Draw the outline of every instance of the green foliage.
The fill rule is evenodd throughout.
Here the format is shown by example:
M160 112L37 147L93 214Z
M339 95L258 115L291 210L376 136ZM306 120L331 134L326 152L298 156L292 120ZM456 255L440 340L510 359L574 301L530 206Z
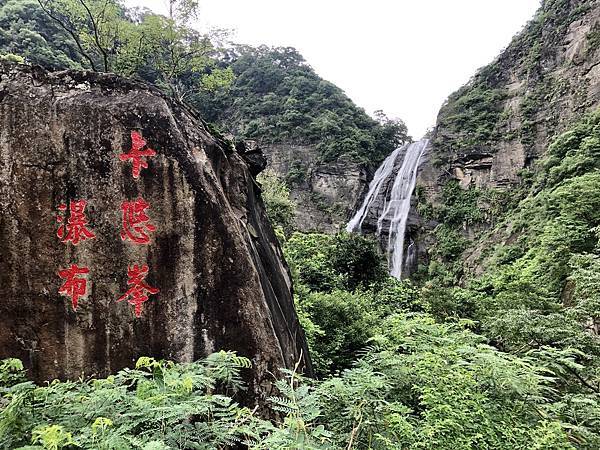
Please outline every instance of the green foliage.
M469 241L463 237L461 233L452 227L442 223L435 228L434 233L436 240L436 244L431 253L435 256L442 258L444 260L454 260L460 256L467 246Z
M312 360L317 376L323 378L348 368L358 355L369 347L370 340L380 333L380 323L387 317L400 311L423 311L423 306L414 285L407 281L400 281L388 276L384 281L373 284L367 289L359 289L353 292L338 289L331 292L312 292L302 285L297 285L296 299L299 317L306 333Z
M507 195L489 190L482 190L474 188L463 189L457 180L450 179L446 181L442 188L442 193L436 205L429 203L422 192L417 189L417 209L424 218L438 222L431 235L435 239L429 245L429 254L430 260L427 268L420 268L414 278L423 281L429 280L440 287L448 287L457 283L463 274L462 264L459 258L464 250L468 248L470 241L466 236L465 227L495 222L506 213L510 201ZM430 290L436 303L446 303L446 299L440 300L435 290Z
M556 399L557 379L551 375L551 366L532 358L516 356L501 352L485 344L484 338L468 330L469 323L436 323L428 314L393 314L380 319L379 333L352 366L339 375L319 382L307 380L293 371L284 371L275 384L277 391L265 406L273 421L262 420L252 411L238 405L229 396L215 388L241 389L240 371L250 363L232 353L222 352L192 364L178 364L146 358L140 359L136 369L126 369L109 378L50 383L43 387L23 383L9 387L0 404L0 441L7 449L34 444L33 448L155 449L178 448L227 448L241 443L252 449L418 449L445 450L481 448L514 450L535 448L552 450L597 448L598 433L590 419L598 410L598 403L589 399L585 403L580 396Z
M383 334L376 338L377 346L363 356L353 368L336 377L326 380L316 387L316 393L321 397L323 421L331 432L337 448L471 449L476 448L511 449L530 449L532 444L549 449L570 448L568 426L552 413L550 399L554 381L543 366L526 359L500 352L482 343L485 339L468 331L460 324L438 324L427 315L394 315L384 320L382 326Z
M171 14L167 17L155 14L146 9L127 9L118 0L10 0L0 6L0 51L22 56L26 62L42 65L51 69L82 68L116 73L127 76L135 76L154 83L179 100L190 99L202 92L212 91L227 87L233 80L233 73L229 67L217 67L215 47L212 42L212 36L201 35L187 25L198 9L197 2L190 0L170 2Z
M351 291L361 287L369 286L370 284L382 282L388 278L386 268L381 254L377 249L372 239L357 234L341 232L335 235L332 242L332 245L328 253L331 265L334 271L342 275L344 279L344 287Z
M359 287L367 287L372 283L378 282L388 278L382 257L377 248L377 244L371 239L356 234L342 233L333 236L319 233L305 233L295 232L286 243L285 248L286 259L297 273L298 282L315 291L328 292L335 289L345 289L351 291Z
M275 142L288 142L312 144L316 146L323 161L331 161L345 154L354 160L375 166L395 148L408 140L406 126L401 121L389 119L379 111L374 120L352 102L338 87L320 78L295 49L239 46L225 53L223 65L230 65L236 77L231 89L199 98L196 105L206 118L242 138L257 139L264 143Z
M556 380L551 410L559 422L570 423L566 428L558 423L544 423L532 438L532 448L593 448L598 447L600 374L599 308L600 304L600 247L599 243L600 211L600 173L598 163L600 143L600 112L596 111L583 118L568 131L553 141L532 182L529 194L517 204L509 200L495 230L484 236L476 236L474 244L487 250L480 263L483 273L452 276L452 270L434 272L437 264L430 264L430 275L421 292L425 309L440 320L463 318L474 320L477 328L497 347L512 354L519 355L547 368ZM434 248L443 257L453 253L445 232L438 233L438 242ZM453 217L451 213L437 229L450 229ZM465 214L459 206L455 215L464 220ZM462 287L455 286L460 278Z
M358 352L364 349L369 339L373 336L378 320L377 313L374 309L371 295L361 292L351 293L347 291L336 290L330 293L312 292L299 300L299 307L323 333L319 339L313 339L309 341L312 359L318 376L322 377L344 368L348 368L354 360Z
M331 264L329 254L333 238L329 235L318 233L303 233L295 232L286 242L284 248L285 257L292 269L298 284L304 285L309 289L316 291L323 291L327 292L344 285L344 274L336 273Z
M294 274L296 303L299 316L306 333L315 371L319 377L325 377L349 367L358 354L368 346L368 342L377 332L379 322L386 316L401 310L417 310L421 309L416 292L409 282L395 280L387 275L385 263L374 241L358 235L343 233L334 236L317 233L294 233L285 243L284 252Z
M298 160L291 161L291 163L288 171L286 175L286 181L289 185L300 184L306 181L307 173L308 169L302 162Z
M472 147L481 147L491 144L499 138L498 127L503 108L503 102L506 97L504 90L491 87L480 73L470 84L450 96L447 103L441 109L438 122L438 126L444 130L445 135L439 135L433 145L450 148L453 152Z
M600 110L585 117L569 131L561 135L549 146L548 155L544 163L544 167L546 175L546 181L551 187L571 177L588 173L600 168Z
M25 61L53 69L66 68L81 68L83 56L79 54L76 44L72 39L58 23L48 19L36 0L8 0L0 3L0 52L20 56Z
M440 221L452 225L472 224L483 220L483 215L478 206L477 202L480 195L479 191L475 189L462 189L457 180L450 180L444 184L442 191L442 204L436 212L436 218Z
M25 63L25 59L23 57L9 53L7 54L0 54L0 61L6 61L15 63L19 64L23 64Z
M31 443L41 445L44 449L74 448L124 449L141 448L208 448L221 447L241 440L246 436L242 423L252 419L251 412L238 406L227 394L233 394L244 387L241 381L241 370L249 367L249 361L232 353L221 352L212 355L204 360L188 364L176 364L141 357L135 369L127 369L105 379L95 379L64 382L55 381L44 387L38 387L28 382L6 387L3 397L7 402L0 410L0 444L5 448L14 448Z
M257 181L261 184L262 196L270 222L276 230L280 230L285 235L289 235L293 229L293 223L295 211L295 203L291 200L289 188L274 172L267 170L258 175Z
M0 361L0 385L7 387L10 387L21 382L25 381L25 376L23 364L20 360L11 358Z
M52 450L58 450L67 447L76 445L76 444L71 433L65 431L64 427L57 425L52 425L48 426L42 426L33 430L32 435L32 444L41 444L43 449Z

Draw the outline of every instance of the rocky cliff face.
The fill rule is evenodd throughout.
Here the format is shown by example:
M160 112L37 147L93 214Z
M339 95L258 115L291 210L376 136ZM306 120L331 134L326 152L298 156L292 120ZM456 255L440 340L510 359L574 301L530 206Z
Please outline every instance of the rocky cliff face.
M421 167L417 185L422 211L433 205L443 207L442 188L451 180L456 180L464 190L475 189L489 197L504 192L506 197L526 179L528 173L536 170L536 164L545 153L551 139L561 133L576 119L600 106L600 3L596 0L545 0L534 18L494 62L480 70L467 85L451 95L440 111L432 140L433 145ZM438 222L428 222L426 213L420 220L421 231L416 225L411 229L421 243L421 259L428 259L424 249L431 244L430 231ZM462 233L471 238L488 225L464 222ZM489 218L493 213L489 202L479 201L481 216Z
M252 155L241 155L229 144L214 136L194 113L168 100L153 88L113 76L76 72L47 73L38 69L3 64L0 69L0 358L20 357L37 380L107 374L134 363L142 355L188 362L219 349L233 350L252 359L254 367L248 378L251 396L258 398L266 393L279 367L293 367L298 361L310 372L305 341L294 311L290 277L244 156L257 168Z
M296 205L294 221L294 228L303 231L316 231L328 233L334 233L343 229L367 188L368 184L368 176L367 169L362 165L352 161L347 157L343 157L334 162L320 163L318 159L318 152L313 146L305 145L281 144L264 145L264 151L268 161L268 168L274 172L277 176L285 180L290 187L290 194Z
M522 169L529 167L544 154L551 139L562 131L576 118L600 105L600 3L596 0L579 1L556 0L545 1L534 18L493 63L480 70L468 85L451 95L440 111L433 141L433 153L429 164L423 166L420 185L434 191L440 177L449 172L464 187L506 189L520 182Z

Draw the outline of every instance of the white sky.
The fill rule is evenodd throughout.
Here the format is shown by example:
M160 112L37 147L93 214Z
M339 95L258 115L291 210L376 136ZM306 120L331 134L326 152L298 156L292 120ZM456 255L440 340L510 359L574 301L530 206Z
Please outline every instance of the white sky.
M439 108L447 96L467 81L478 68L492 61L532 16L541 0L288 0L200 0L201 12L198 26L202 31L211 28L225 28L234 30L233 41L254 45L291 46L297 48L319 75L341 87L357 104L370 112L382 108L388 116L400 118L405 121L413 137L418 138L434 123ZM159 12L166 11L165 0L126 0L126 4L145 6Z

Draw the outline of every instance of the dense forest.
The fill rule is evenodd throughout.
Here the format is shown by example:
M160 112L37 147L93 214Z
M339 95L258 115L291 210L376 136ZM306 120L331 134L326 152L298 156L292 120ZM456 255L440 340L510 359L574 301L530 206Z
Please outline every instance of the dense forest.
M377 121L360 109L335 85L319 77L294 48L278 48L238 46L226 52L221 64L231 68L235 76L232 84L228 89L206 95L197 103L207 120L221 125L224 129L241 138L256 139L263 143L276 142L306 143L315 145L321 159L326 162L344 155L368 165L377 165L397 146L409 140L406 127L402 121L389 119L382 111L376 113Z
M448 180L434 203L421 191L416 192L419 214L436 223L429 259L409 281L388 277L384 258L373 238L345 233L331 235L292 229L293 205L286 182L267 173L259 176L263 199L293 275L296 309L306 334L315 371L314 379L290 369L277 374L277 392L255 409L240 404L239 395L244 389L243 373L253 369L251 360L224 350L192 363L181 364L144 357L135 366L108 377L36 384L28 380L22 361L11 359L0 362L0 447L28 449L206 449L244 446L255 449L523 449L556 450L600 448L600 342L598 338L600 295L600 111L583 114L552 139L537 165L523 171L521 184L512 191L463 189L456 180ZM220 133L267 142L293 141L315 144L325 162L344 155L375 166L395 147L410 140L403 122L380 115L377 121L353 104L338 87L320 78L294 49L221 45L218 36L203 36L188 26L197 3L176 1L170 18L142 10L129 10L111 1L62 1L7 0L0 5L0 54L3 59L55 69L71 68L110 71L152 82L173 97L193 105ZM452 152L502 138L500 101L506 93L496 88L494 65L479 72L469 88L457 92L439 116L441 124L452 130L469 130L463 136L437 135L435 146L451 145ZM514 39L535 48L537 22L556 23L561 2L549 2L528 28ZM469 270L463 255L477 253L484 270ZM485 224L478 239L468 239L464 228ZM528 58L532 79L542 56ZM527 145L532 136L526 122L519 138ZM443 165L451 156L440 151L436 164ZM89 17L103 20L98 28Z

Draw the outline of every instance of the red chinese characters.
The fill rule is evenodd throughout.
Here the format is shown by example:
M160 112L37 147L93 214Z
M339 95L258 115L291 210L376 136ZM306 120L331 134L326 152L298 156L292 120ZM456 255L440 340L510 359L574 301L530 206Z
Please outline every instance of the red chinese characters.
M119 159L122 161L132 160L133 167L132 172L133 177L137 179L139 176L142 168L147 168L148 164L145 158L155 156L156 152L152 149L148 148L146 142L142 137L140 133L136 131L131 131L132 146L128 153L123 153L119 155Z
M150 206L142 197L131 201L126 200L121 203L122 219L121 239L136 244L148 244L150 240L150 233L156 232L156 227L150 223L150 219L146 211ZM142 304L149 300L149 295L157 294L159 289L149 286L144 280L150 268L146 265L134 265L128 268L128 278L127 285L130 286L126 293L117 299L117 303L127 299L129 304L134 305L135 316L140 317L142 313ZM132 147L130 151L119 155L121 161L133 160L132 176L138 179L142 168L147 168L148 164L145 158L155 156L156 152L147 146L147 143L137 131L131 131Z
M141 198L133 201L124 201L121 206L122 212L122 226L121 237L123 241L128 240L137 244L147 244L151 241L148 233L156 231L156 227L149 223L149 218L145 211L151 206Z
M70 240L75 246L87 239L92 239L96 237L94 233L86 227L88 222L85 213L85 208L87 204L85 200L69 201L69 216L66 224L63 216L57 216L57 221L61 224L58 229L57 235L65 244ZM66 211L68 207L64 204L61 204L58 209L61 211Z
M148 273L149 267L146 265L141 266L135 265L132 267L128 268L128 278L127 285L131 287L116 301L119 302L125 300L132 305L134 305L134 309L136 317L140 317L141 315L143 303L149 300L149 295L157 294L159 289L149 286L144 280Z
M87 291L87 279L79 276L84 275L89 273L89 269L86 267L79 267L75 264L72 264L70 268L58 271L58 275L65 281L59 289L59 293L67 296L71 298L73 310L76 310L78 306L78 302L80 298L86 295Z
M58 207L59 213L56 219L59 225L56 233L61 242L77 245L84 241L97 238L94 232L88 228L88 220L86 216L87 201L80 199L70 201ZM134 244L150 244L151 234L156 231L156 227L151 223L147 211L150 207L149 203L139 196L136 200L125 200L121 202L122 219L120 236L123 241L128 241ZM117 303L125 300L134 307L135 317L141 317L143 304L149 300L150 296L158 293L160 289L150 286L145 280L149 270L148 265L136 264L131 267L128 263L127 272L127 290L124 295L118 298ZM70 298L74 311L78 308L79 301L87 295L88 281L86 276L91 270L87 267L80 267L72 262L70 267L65 269L59 269L58 274L62 281L58 293ZM132 174L135 179L139 178L141 170L148 167L147 158L155 156L156 152L149 147L138 131L131 131L131 137L132 145L130 151L117 155L121 161L127 162L131 159L132 167Z

